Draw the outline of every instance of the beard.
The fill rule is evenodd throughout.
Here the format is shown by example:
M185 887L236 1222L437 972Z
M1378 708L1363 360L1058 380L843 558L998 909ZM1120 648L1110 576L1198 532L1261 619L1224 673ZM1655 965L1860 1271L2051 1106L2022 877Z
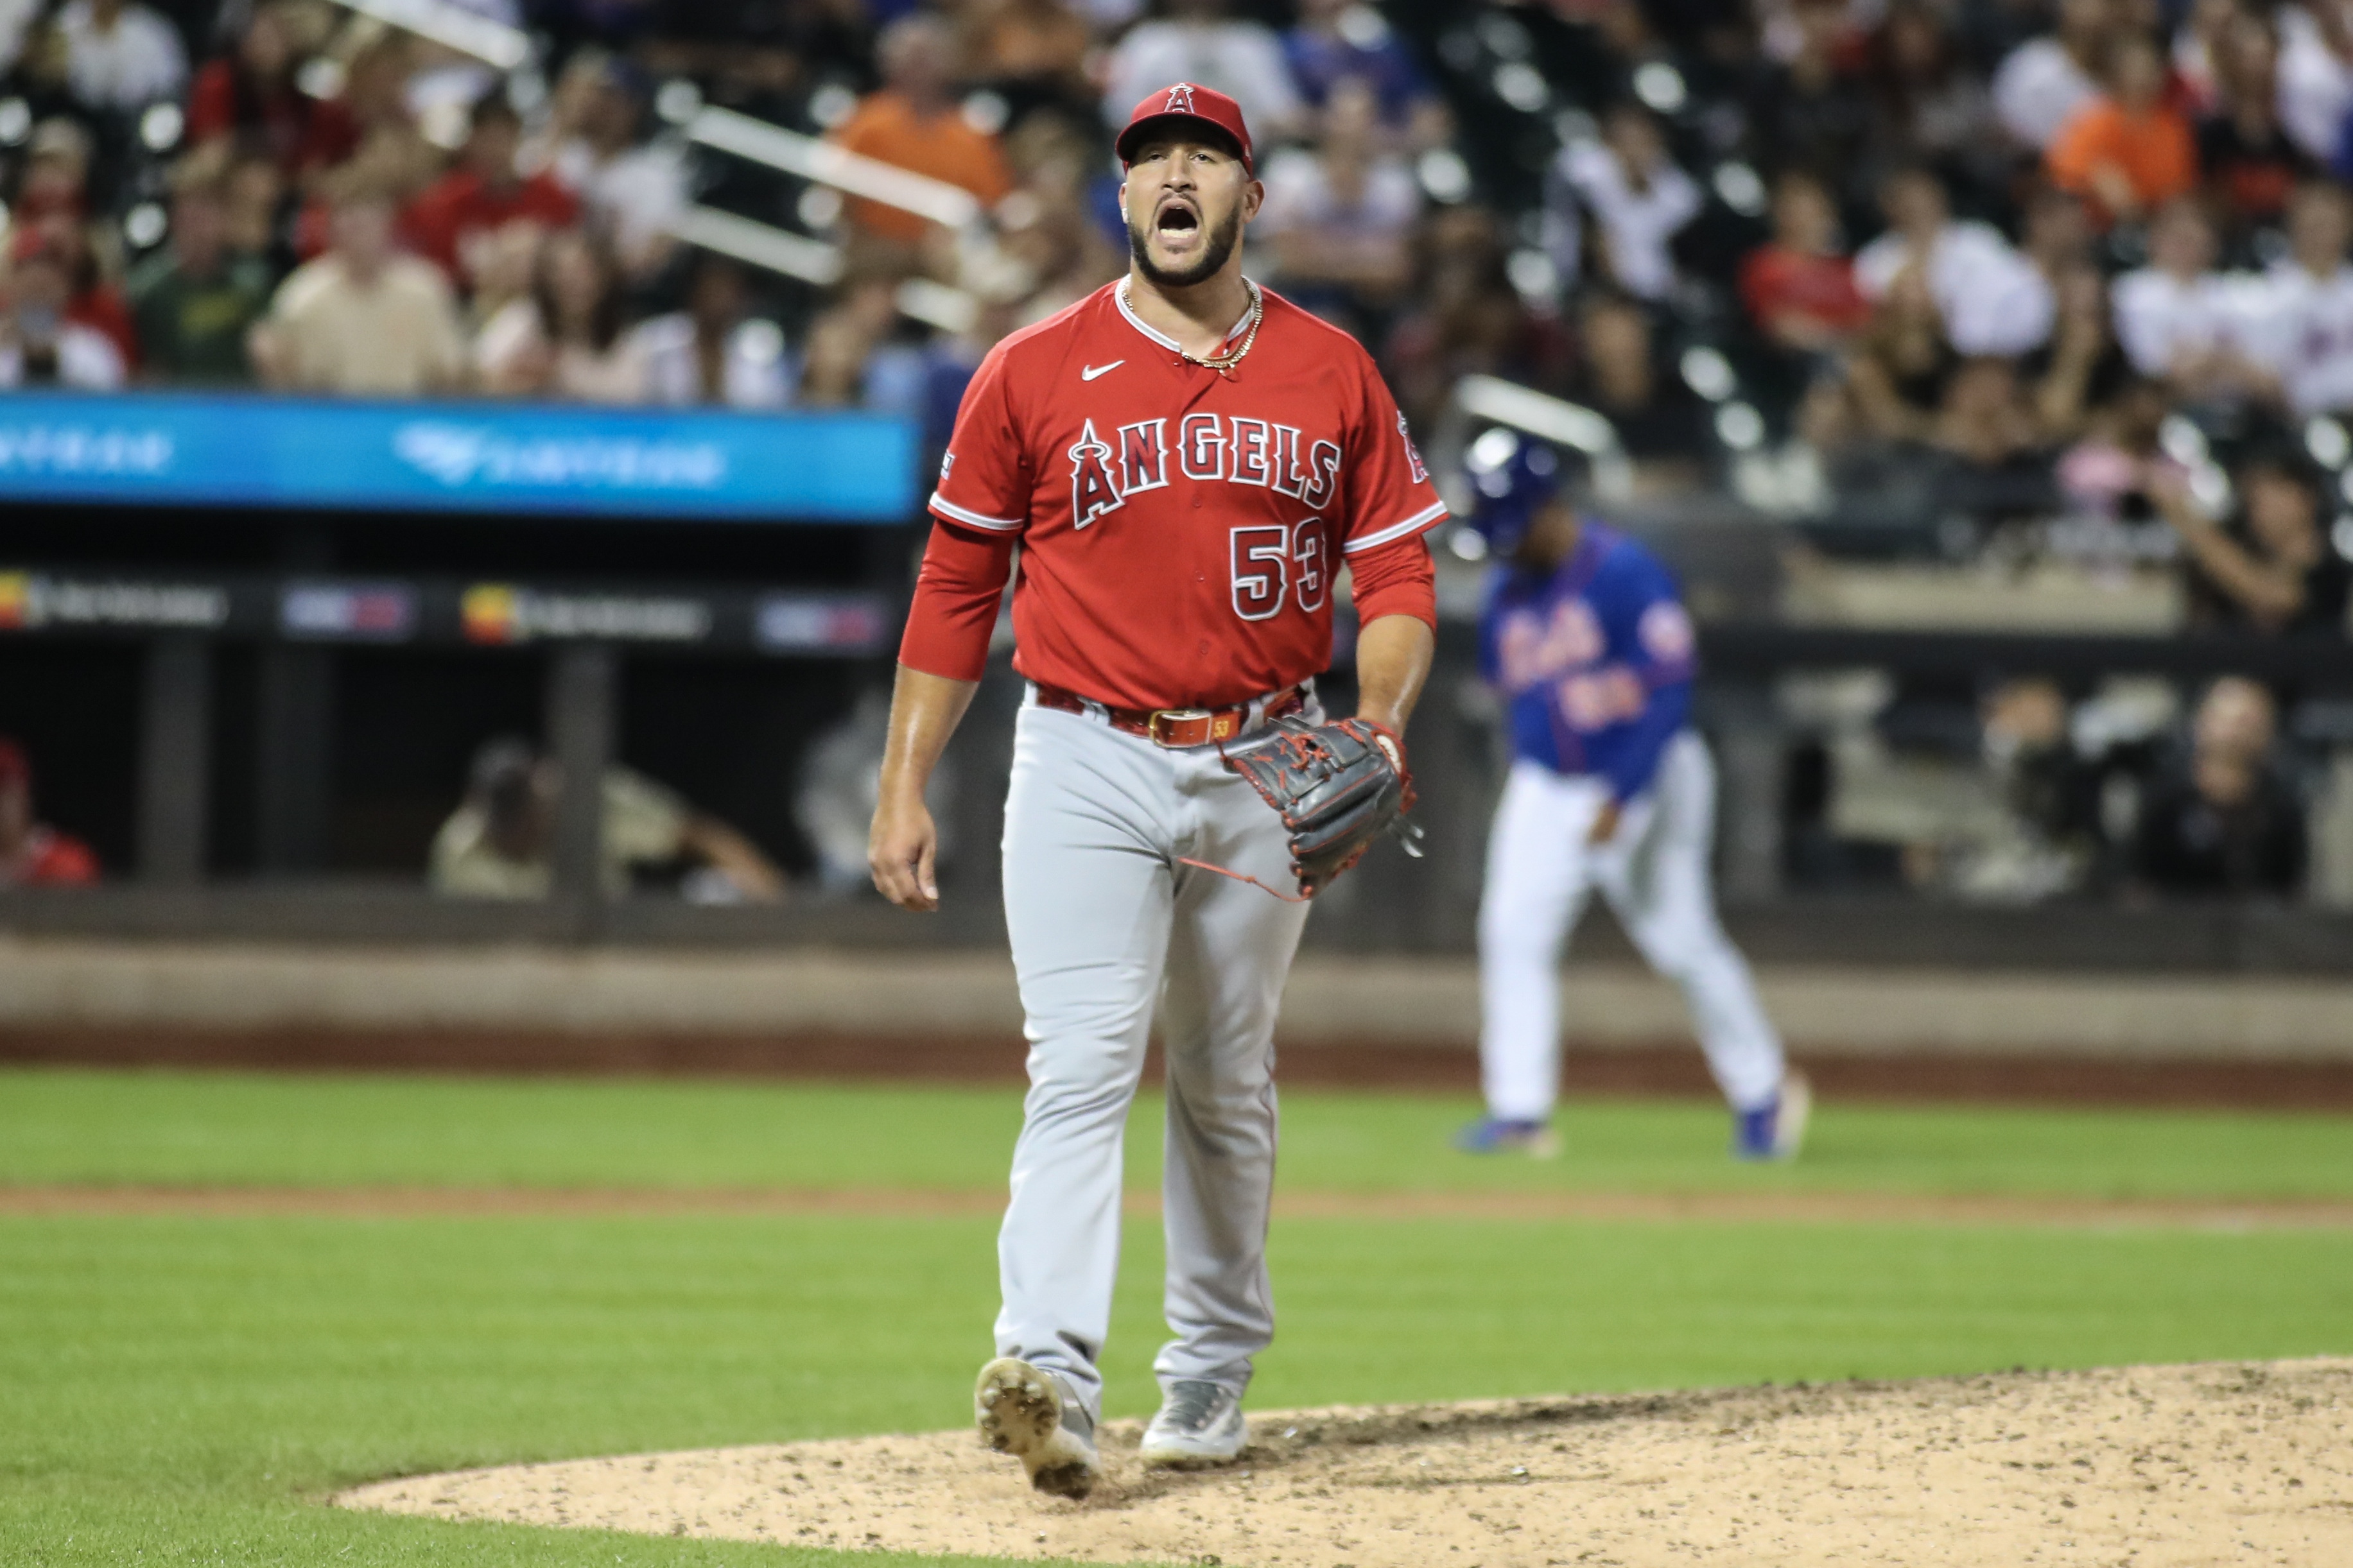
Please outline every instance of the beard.
M1128 224L1132 256L1139 271L1155 285L1165 288L1185 288L1204 282L1223 268L1233 254L1240 238L1242 215L1238 205L1212 232L1199 256L1190 264L1180 268L1165 268L1153 261L1147 247L1153 229L1133 217Z

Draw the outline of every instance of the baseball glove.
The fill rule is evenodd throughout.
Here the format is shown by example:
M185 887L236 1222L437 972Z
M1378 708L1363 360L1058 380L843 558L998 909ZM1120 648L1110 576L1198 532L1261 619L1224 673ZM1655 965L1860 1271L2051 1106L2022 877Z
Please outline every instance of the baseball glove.
M1246 779L1280 816L1290 837L1293 869L1303 896L1312 897L1356 863L1383 833L1397 837L1409 853L1419 857L1419 830L1404 820L1417 799L1399 739L1388 729L1357 718L1316 724L1293 716L1277 721L1273 739L1228 758L1228 766Z

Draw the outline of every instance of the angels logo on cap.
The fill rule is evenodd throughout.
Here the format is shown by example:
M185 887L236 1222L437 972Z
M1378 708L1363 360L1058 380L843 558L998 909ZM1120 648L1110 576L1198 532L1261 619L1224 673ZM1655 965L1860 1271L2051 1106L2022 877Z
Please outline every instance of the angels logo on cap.
M1154 91L1138 102L1117 139L1115 146L1122 162L1132 163L1140 140L1153 125L1174 119L1212 128L1233 145L1246 166L1255 167L1251 139L1239 102L1212 88L1189 82L1179 82Z

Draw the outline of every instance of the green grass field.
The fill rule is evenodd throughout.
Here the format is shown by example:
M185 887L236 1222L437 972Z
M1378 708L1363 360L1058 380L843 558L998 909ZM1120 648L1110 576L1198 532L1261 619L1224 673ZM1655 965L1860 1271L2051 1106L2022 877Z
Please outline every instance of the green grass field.
M605 1079L511 1079L0 1071L0 1184L348 1185L999 1190L1020 1116L1018 1093L1006 1089ZM1281 1180L1295 1191L1400 1192L1575 1189L1621 1192L1771 1190L2228 1198L2353 1197L2353 1121L2341 1116L2178 1111L1842 1105L1818 1121L1804 1161L1789 1167L1738 1167L1722 1157L1727 1129L1720 1110L1696 1101L1623 1100L1566 1108L1560 1121L1569 1155L1555 1164L1467 1160L1450 1152L1447 1138L1476 1108L1458 1096L1293 1090L1285 1094ZM1158 1101L1140 1100L1131 1145L1131 1184L1157 1184Z
M340 1484L386 1474L520 1459L956 1426L994 1309L993 1222L984 1215L701 1214L403 1218L0 1213L0 1563L21 1563L913 1564L915 1561L507 1527L445 1525L326 1510L317 1500ZM2353 1249L2345 1232L1976 1226L1282 1217L1273 1243L1283 1337L1262 1362L1256 1406L2353 1351ZM394 1186L997 1191L1019 1106L1010 1090L755 1084L458 1080L0 1072L0 1185ZM2353 1118L1831 1106L1802 1165L1759 1173L1724 1160L1722 1115L1703 1105L1633 1101L1579 1107L1563 1120L1571 1152L1556 1164L1472 1163L1443 1147L1468 1103L1422 1095L1289 1095L1282 1183L1290 1192L1774 1190L2244 1198L2353 1197ZM1132 1226L1109 1369L1113 1414L1148 1410L1156 1312L1157 1235ZM1137 1184L1150 1186L1157 1112L1145 1106L1134 1142Z

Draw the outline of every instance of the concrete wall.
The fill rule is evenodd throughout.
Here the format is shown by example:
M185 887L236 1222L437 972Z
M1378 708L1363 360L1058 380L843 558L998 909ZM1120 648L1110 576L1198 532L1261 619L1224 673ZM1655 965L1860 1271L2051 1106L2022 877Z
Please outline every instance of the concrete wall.
M827 1034L1016 1036L1022 1024L1010 964L1000 952L831 950L692 951L505 945L386 948L250 943L133 942L0 937L0 1029L511 1029L735 1035ZM1796 1047L1819 1054L2010 1053L2204 1060L2353 1061L2353 982L2269 976L2089 975L1775 964L1758 970L1768 1007ZM1454 957L1343 958L1307 954L1293 971L1284 1035L1301 1043L1472 1047L1477 1028L1476 974L1469 962ZM1599 961L1570 965L1564 976L1565 1014L1572 1037L1587 1047L1655 1046L1689 1037L1678 996L1639 967Z

